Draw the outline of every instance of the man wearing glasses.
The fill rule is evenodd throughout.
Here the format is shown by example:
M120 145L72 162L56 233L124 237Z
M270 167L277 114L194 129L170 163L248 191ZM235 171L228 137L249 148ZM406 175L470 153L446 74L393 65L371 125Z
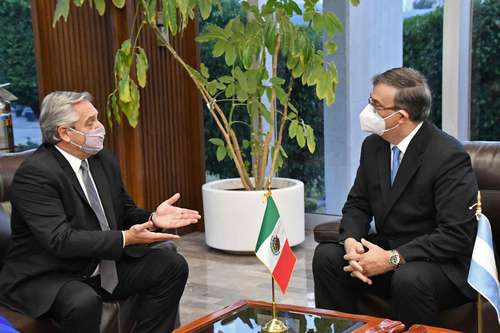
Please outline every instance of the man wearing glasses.
M313 260L316 306L357 314L356 299L364 293L374 293L386 299L390 298L394 319L400 320L408 326L416 323L434 325L438 324L440 310L466 303L475 296L466 280L476 229L474 213L468 207L474 204L478 188L469 157L459 142L426 120L431 108L431 94L423 74L410 68L394 68L374 77L372 92L367 105L360 114L360 123L363 130L372 134L364 140L361 150L360 163L355 180L344 206L338 243L322 243L317 246ZM371 220L374 220L376 233L369 233Z

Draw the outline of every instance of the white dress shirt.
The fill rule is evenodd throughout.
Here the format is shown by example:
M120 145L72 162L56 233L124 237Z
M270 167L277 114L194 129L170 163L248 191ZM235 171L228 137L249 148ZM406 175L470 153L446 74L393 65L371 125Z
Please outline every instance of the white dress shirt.
M391 172L392 170L392 164L393 160L392 147L397 146L400 151L400 152L399 160L400 164L406 151L411 141L421 127L423 123L424 122L421 122L398 144L397 145L391 144L390 143L390 148L391 164L390 162L391 168Z

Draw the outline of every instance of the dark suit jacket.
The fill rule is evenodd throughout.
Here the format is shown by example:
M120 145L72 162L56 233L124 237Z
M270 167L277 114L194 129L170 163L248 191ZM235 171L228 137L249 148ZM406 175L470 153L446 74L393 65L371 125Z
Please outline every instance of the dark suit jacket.
M476 201L478 187L468 154L457 140L443 132L430 123L425 121L410 143L404 155L392 188L390 184L390 144L377 135L371 135L364 140L361 152L360 162L355 181L344 207L340 230L340 241L352 236L357 240L367 236L370 221L374 218L377 234L373 239L384 249L397 249L407 262L416 261L427 261L437 263L452 282L467 296L473 298L475 294L466 281L477 227L474 212L468 208Z
M34 317L38 317L48 311L62 285L68 281L87 277L92 274L101 259L119 260L124 255L140 256L147 252L147 247L123 247L121 230L128 229L131 225L145 222L148 218L149 212L136 207L124 188L118 163L108 151L104 150L89 159L90 169L101 199L111 230L102 232L97 218L89 204L71 166L53 145L43 145L20 166L14 177L11 191L12 215L11 219L12 233L11 247L0 274L0 293L1 301Z

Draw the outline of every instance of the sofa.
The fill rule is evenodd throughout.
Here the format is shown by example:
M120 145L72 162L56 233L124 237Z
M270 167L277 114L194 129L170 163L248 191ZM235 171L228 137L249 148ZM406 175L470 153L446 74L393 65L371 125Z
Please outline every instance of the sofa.
M478 183L481 192L482 212L488 217L492 227L494 245L497 255L500 254L500 152L500 142L487 142L473 141L464 143L464 148L470 156L472 164ZM440 326L465 332L476 332L477 324L477 302L475 301L442 312ZM357 305L360 313L373 315L387 318L391 317L389 302L375 295L369 294L359 300ZM339 222L331 222L317 225L314 229L314 237L317 243L328 242L336 242L338 238ZM500 328L494 308L483 298L482 316L484 328L483 332L500 332ZM497 257L497 268L500 263Z

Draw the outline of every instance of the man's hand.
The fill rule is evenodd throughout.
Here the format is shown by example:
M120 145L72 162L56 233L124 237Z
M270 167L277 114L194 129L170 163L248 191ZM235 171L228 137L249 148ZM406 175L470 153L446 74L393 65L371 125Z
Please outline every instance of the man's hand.
M197 223L201 217L198 211L177 207L174 206L174 203L177 202L180 197L180 193L177 193L162 203L158 206L153 217L154 226L158 228L176 228L185 226L190 224Z
M154 228L153 222L149 221L145 223L133 225L130 229L125 231L124 234L125 239L124 244L125 246L129 245L138 244L148 244L162 241L178 239L181 238L177 235L165 233L160 233L149 231Z
M344 271L349 272L352 277L355 277L371 286L372 282L363 272L363 267L354 259L350 260L346 259L348 262L350 264L344 267ZM345 259L348 255L353 256L361 254L365 252L363 244L357 241L353 238L347 238L344 242L344 248L346 253Z
M389 251L383 249L377 245L370 242L364 239L361 240L362 245L369 250L361 254L355 253L349 253L344 256L344 259L349 261L354 260L361 266L363 270L363 274L368 277L379 275L387 272L393 270L393 266L389 262L390 255ZM346 269L344 271L352 271Z

